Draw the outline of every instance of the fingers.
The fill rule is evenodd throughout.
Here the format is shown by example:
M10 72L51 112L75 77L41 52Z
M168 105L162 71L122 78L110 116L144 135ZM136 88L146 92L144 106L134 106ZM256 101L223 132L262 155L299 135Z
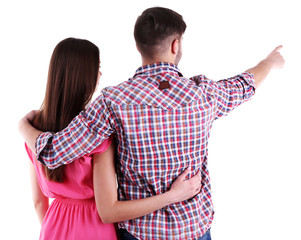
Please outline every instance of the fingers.
M201 179L201 172L199 171L198 170L197 174L196 174L190 179L189 180L191 181L191 185L192 184L196 194L200 191L202 186Z
M280 45L276 47L273 51L274 52L279 52L283 47L283 45Z
M179 180L184 181L186 177L190 172L190 167L187 167L181 174L178 178Z
M201 182L201 172L199 171L192 177L190 179L186 179L187 175L190 173L191 173L190 167L189 167L185 169L177 179L178 180L182 181L180 182L186 181L194 188L192 189L196 189L196 191L198 191L200 190L202 185Z
M34 118L38 112L37 110L33 110L31 111L25 115L25 118L29 121L31 122Z
M279 51L281 50L283 46L282 45L278 45L267 57L267 61L271 64L272 69L279 69L283 67L285 63L285 61L282 55Z
M191 178L194 179L201 179L201 172L199 171Z

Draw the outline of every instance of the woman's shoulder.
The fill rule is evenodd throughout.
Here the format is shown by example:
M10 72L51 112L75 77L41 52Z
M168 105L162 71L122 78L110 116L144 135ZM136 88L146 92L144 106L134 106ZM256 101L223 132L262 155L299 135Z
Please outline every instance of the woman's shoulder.
M114 139L114 136L112 135L110 136L106 139L97 147L88 155L98 154L102 154L101 153L105 152L112 143Z

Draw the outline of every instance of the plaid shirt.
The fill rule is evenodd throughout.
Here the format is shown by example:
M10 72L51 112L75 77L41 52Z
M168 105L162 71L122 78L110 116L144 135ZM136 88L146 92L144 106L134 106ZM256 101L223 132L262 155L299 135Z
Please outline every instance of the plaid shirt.
M119 200L139 199L152 196L167 191L174 180L188 167L192 167L191 178L200 168L202 175L202 188L199 194L189 200L176 203L139 218L119 223L119 227L127 229L130 233L139 239L199 239L210 227L214 215L211 192L209 173L207 167L207 149L211 126L214 120L226 114L242 103L250 99L255 91L253 75L246 72L231 78L219 81L212 81L201 75L190 78L184 78L176 66L168 63L157 63L139 68L133 78L116 86L105 88L99 96L86 111L80 113L70 124L67 128L56 134L47 132L40 135L36 142L37 158L49 167L54 168L63 164L67 164L91 151L112 134L116 134L118 153L118 162L117 167ZM159 83L167 80L171 86L166 89L159 89Z

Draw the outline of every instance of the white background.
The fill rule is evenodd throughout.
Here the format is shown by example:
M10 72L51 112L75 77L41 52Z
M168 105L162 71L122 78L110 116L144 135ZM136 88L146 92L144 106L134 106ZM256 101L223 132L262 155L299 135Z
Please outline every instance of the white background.
M249 1L239 0L143 1L99 1L17 1L12 0L0 2L0 13L1 35L0 39L1 123L0 127L1 167L0 239L39 239L39 225L32 202L28 168L29 162L24 150L23 141L17 131L17 122L29 110L39 108L44 97L49 60L55 45L64 38L70 37L85 38L95 43L100 49L103 75L100 88L120 83L132 76L141 63L139 54L136 50L133 35L133 29L136 18L146 8L156 6L168 7L182 14L188 26L184 36L183 57L178 66L186 77L201 74L216 80L235 75L255 65L279 44L285 45L282 52L286 60L284 69L273 71L259 89L252 100L235 110L227 117L217 120L213 127L209 144L209 167L212 181L213 197L216 213L212 229L212 240L294 239L301 240L300 225L301 221L300 190L301 177L300 136L301 132L300 95L300 29L301 19L299 2L291 0L255 0Z

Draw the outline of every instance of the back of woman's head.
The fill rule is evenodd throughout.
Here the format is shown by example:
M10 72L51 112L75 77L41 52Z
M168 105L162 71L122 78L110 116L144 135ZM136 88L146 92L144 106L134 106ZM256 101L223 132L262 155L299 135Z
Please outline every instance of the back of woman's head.
M55 48L52 55L49 67L47 87L44 101L42 109L42 112L47 115L47 119L42 119L43 125L46 129L41 130L53 131L56 132L66 127L73 118L82 110L83 110L91 99L96 87L99 68L99 50L94 44L86 40L71 38L67 38L59 43Z
M68 38L58 43L54 50L50 61L45 98L42 106L35 122L36 126L43 131L49 131L56 132L61 130L67 126L75 116L81 112L90 101L97 85L97 80L99 68L99 48L87 40ZM50 180L62 181L62 178L52 177L53 174L49 174L53 171L46 170L46 174ZM57 172L55 169L53 173Z

